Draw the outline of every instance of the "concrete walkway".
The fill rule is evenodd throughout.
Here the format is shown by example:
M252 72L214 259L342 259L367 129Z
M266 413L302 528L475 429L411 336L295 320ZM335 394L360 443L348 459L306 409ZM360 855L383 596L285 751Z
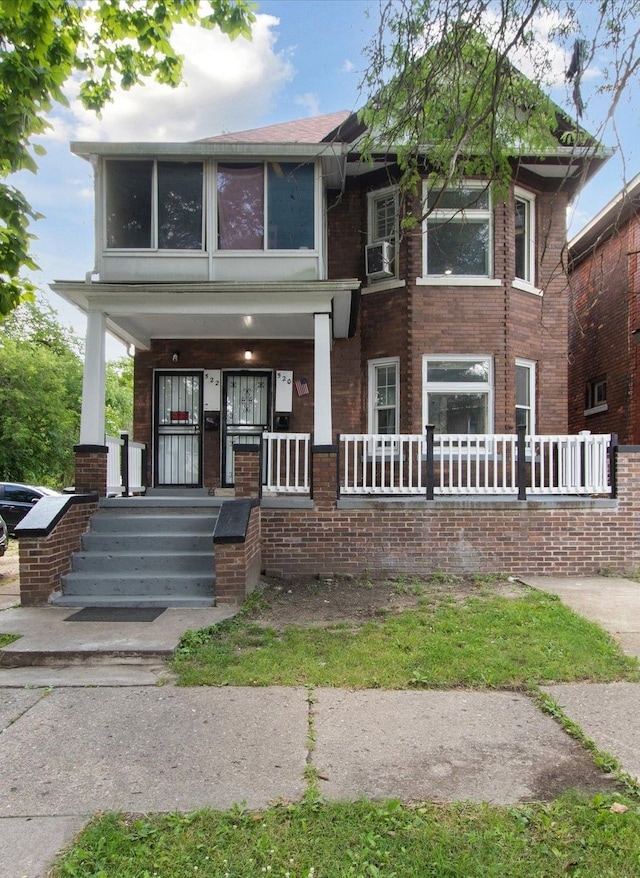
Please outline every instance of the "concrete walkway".
M221 610L166 610L151 621L85 621L72 610L14 608L0 612L0 630L24 635L3 652L3 660L20 667L0 667L0 858L2 878L43 878L56 854L97 810L156 811L226 808L242 800L251 808L263 808L275 800L299 800L304 793L304 768L311 762L317 771L326 800L397 797L406 800L466 800L509 803L552 798L570 786L592 792L610 789L612 780L598 770L583 749L524 695L510 692L369 691L317 690L312 699L304 688L175 688L168 679L161 657L173 651L184 629L212 624ZM617 755L626 771L640 779L640 684L583 684L544 687L599 746ZM621 619L640 619L640 585L617 579L564 580L528 578L530 584L559 594L579 612L581 598L598 615L598 590L603 595L600 623L618 637ZM310 747L308 729L312 728L316 746ZM36 659L49 665L29 665Z

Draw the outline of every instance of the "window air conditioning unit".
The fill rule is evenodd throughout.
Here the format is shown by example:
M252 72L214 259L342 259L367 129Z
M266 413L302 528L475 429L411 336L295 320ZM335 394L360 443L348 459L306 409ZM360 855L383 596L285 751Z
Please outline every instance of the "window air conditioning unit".
M365 251L366 274L369 279L378 279L390 277L394 275L392 265L394 254L394 248L391 242L384 241L367 245Z

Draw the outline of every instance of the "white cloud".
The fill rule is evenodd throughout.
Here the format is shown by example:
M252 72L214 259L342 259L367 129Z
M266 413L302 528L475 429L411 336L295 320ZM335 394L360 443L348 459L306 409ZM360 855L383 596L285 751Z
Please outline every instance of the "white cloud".
M296 96L295 101L296 105L301 106L309 117L312 117L320 114L320 102L317 94L309 92Z
M355 71L356 69L355 65L351 61L347 59L343 63L340 68L340 72L349 74Z
M276 52L278 18L268 15L257 15L251 41L241 38L232 41L219 31L187 26L176 27L172 41L177 51L185 56L183 82L175 90L150 80L146 85L118 92L113 102L106 106L100 119L83 108L77 98L78 80L68 84L71 110L54 116L54 130L50 136L56 140L131 140L148 141L165 140L186 141L214 135L226 131L240 130L261 124L265 114L273 105L280 89L293 78L293 68L287 53Z

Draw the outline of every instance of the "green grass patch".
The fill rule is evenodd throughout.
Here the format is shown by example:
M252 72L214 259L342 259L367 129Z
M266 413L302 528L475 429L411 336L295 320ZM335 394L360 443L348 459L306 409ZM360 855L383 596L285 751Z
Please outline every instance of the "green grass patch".
M104 878L206 878L246 878L269 875L273 878L339 878L343 876L374 876L430 878L465 878L469 876L508 876L514 878L581 876L623 878L640 874L640 809L637 800L599 796L591 798L568 794L552 803L505 807L466 803L407 807L395 802L280 805L255 814L237 807L225 812L205 811L134 818L123 815L105 815L92 822L53 870L54 878L100 876ZM629 808L623 813L610 810L615 801Z
M19 639L19 635L13 634L6 634L0 633L0 649L1 649L13 642Z
M552 595L532 590L522 598L474 597L460 603L443 603L436 607L425 600L416 608L356 627L344 623L326 627L288 627L281 631L256 625L248 613L203 630L186 632L172 664L180 685L300 685L400 689L412 687L431 688L473 687L478 688L510 688L550 682L640 680L637 660L624 655L616 643L596 625L575 614Z

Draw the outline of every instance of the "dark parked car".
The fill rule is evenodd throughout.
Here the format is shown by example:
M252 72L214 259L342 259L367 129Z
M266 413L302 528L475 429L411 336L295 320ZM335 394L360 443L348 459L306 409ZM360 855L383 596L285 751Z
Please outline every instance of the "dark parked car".
M4 519L11 534L16 526L42 497L48 495L55 495L60 492L44 487L39 487L16 483L0 482L0 514Z
M4 555L8 546L8 533L6 524L3 518L0 515L0 558Z

